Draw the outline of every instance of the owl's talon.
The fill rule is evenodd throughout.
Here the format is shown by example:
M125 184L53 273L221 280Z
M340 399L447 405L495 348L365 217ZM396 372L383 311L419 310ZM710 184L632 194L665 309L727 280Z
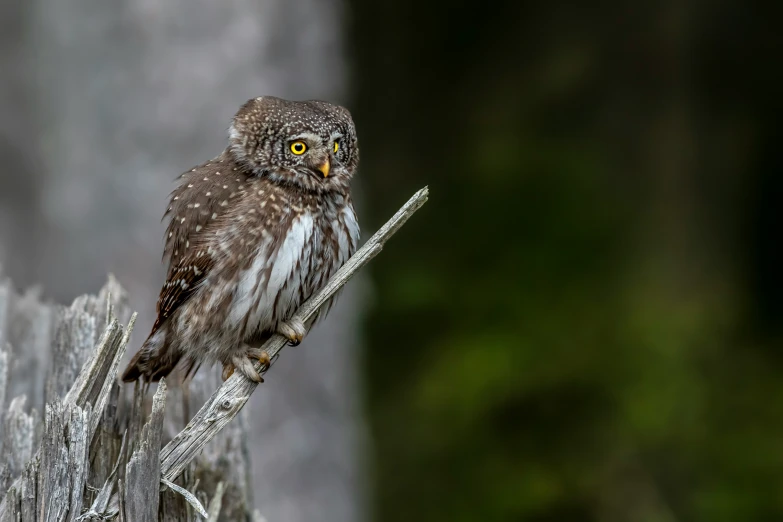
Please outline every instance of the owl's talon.
M221 376L223 381L225 382L233 374L235 370L235 366L234 365L229 363L230 364L223 364L223 368Z
M277 333L283 336L287 339L290 346L298 346L303 339L306 333L306 329L304 324L299 318L293 318L288 321L283 321L279 323Z
M252 361L248 354L240 354L242 355L237 355L232 358L232 365L236 367L245 377L254 382L259 383L265 382L263 379L255 369Z
M232 357L230 363L224 364L223 377L225 380L232 375L235 369L240 371L248 379L257 383L263 383L264 380L256 369L253 363L257 360L263 365L262 371L268 369L271 364L271 359L267 351L259 348L246 346L244 350Z
M269 368L271 365L271 359L267 351L262 349L261 354L260 353L258 359L262 364L265 368Z
M268 369L271 364L271 358L266 350L261 349L253 347L249 347L246 352L246 355L248 358L258 360L262 365L264 370Z

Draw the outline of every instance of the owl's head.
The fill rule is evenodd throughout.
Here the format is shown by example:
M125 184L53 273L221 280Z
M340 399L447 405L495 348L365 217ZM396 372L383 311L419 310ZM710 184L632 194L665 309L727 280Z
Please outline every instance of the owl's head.
M321 192L346 189L358 163L358 149L355 127L349 111L342 107L321 101L290 101L268 96L248 100L237 112L230 128L230 152L239 163L246 165L256 176L265 176L279 183L295 185L310 191Z

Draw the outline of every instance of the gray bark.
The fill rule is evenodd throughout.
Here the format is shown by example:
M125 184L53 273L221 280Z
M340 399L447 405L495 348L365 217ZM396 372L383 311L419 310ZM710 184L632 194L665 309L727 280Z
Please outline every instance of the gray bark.
M125 507L125 515L127 519L142 522L155 522L158 518L160 470L160 460L158 454L158 449L161 443L165 407L166 389L165 381L161 381L153 401L152 412L149 419L143 428L139 443L128 462L125 481L126 491L134 493L126 496Z
M143 387L136 386L132 399L117 386L117 374L135 318L131 316L127 330L120 325L114 315L128 317L123 291L112 278L101 292L102 297L80 296L68 309L40 303L35 307L9 289L0 305L8 313L16 316L30 310L34 317L57 317L48 342L42 344L36 336L27 335L11 339L9 351L0 353L0 377L5 373L1 365L13 365L15 355L45 345L49 348L40 359L54 361L44 380L43 373L27 376L41 389L46 388L51 399L45 406L43 419L25 412L25 396L14 397L1 420L0 440L3 450L1 464L4 496L0 496L0 521L95 521L113 519L139 521L197 520L197 512L207 519L207 513L196 498L209 500L219 493L217 521L250 520L253 514L245 501L251 484L245 478L232 482L232 475L224 473L212 458L197 458L178 484L169 484L169 488L180 492L160 492L160 450L164 435L163 418L166 395L165 382L159 385L146 423ZM240 443L231 448L222 448L225 461L245 471L248 467L241 422L232 433ZM227 476L219 489L200 477ZM197 508L189 507L181 500L184 493ZM8 395L8 380L0 395ZM50 308L50 314L41 314L41 308ZM33 331L37 326L34 321L28 321ZM225 495L228 490L235 492L233 498Z
M109 391L129 338L112 316L101 338L92 344L95 349L81 353L74 347L73 353L84 356L59 358L57 363L70 368L56 367L49 371L50 378L45 380L43 368L23 369L32 392L57 389L52 383L63 382L64 375L72 375L70 386L46 404L43 423L34 415L27 415L24 410L25 399L23 395L13 399L3 421L4 467L12 484L0 507L0 519L13 519L18 512L23 520L75 520L82 510L83 494L89 471L89 447L109 397ZM97 302L99 298L78 298L68 310L36 301L29 294L21 300L5 281L2 307L7 317L25 318L25 334L21 335L11 327L8 335L11 357L5 357L11 367L17 363L16 358L29 362L30 351L41 350L37 355L38 360L53 360L53 354L69 352L70 341L77 345L94 333L94 323L107 323L107 305L112 302L107 298L99 311L87 305ZM89 315L89 320L73 320L80 310ZM7 386L3 393L8 396L11 382L6 382ZM52 317L57 317L52 329L49 322ZM106 289L114 288L117 283L110 282ZM71 337L61 334L71 328ZM119 297L122 292L116 291L112 297Z

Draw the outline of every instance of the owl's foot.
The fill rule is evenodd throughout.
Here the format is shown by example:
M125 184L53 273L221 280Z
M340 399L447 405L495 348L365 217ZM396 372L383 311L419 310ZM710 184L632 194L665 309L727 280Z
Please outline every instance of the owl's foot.
M226 381L233 374L235 370L235 366L233 364L229 363L228 364L224 363L223 364L223 368L221 376L223 381Z
M292 318L291 320L279 322L277 333L285 337L289 341L289 345L296 346L300 344L306 333L306 329L304 323L300 320L296 318Z
M258 360L264 367L263 369L268 368L271 363L271 359L268 353L264 350L252 347L247 347L245 353L233 356L230 363L224 363L223 368L222 377L225 382L237 369L247 378L257 383L263 383L264 381L253 365L253 360Z

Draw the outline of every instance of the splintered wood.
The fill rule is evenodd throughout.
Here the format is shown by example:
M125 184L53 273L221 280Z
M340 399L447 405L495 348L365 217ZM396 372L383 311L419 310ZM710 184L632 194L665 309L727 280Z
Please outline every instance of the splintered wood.
M238 516L250 517L247 453L243 445L244 424L239 421L223 432L223 444L198 456L193 467L169 487L161 487L159 451L163 443L184 426L183 412L192 406L183 404L188 398L179 390L168 390L164 382L157 387L148 419L144 420L146 408L142 386L120 386L116 376L136 317L130 315L125 292L112 277L98 296L79 296L69 308L41 302L35 291L18 296L7 279L0 278L0 404L3 414L0 418L0 484L4 493L0 500L0 522L47 521L189 521L206 519L207 512L201 503L214 503L215 495L230 489L234 505L224 505L218 520L236 520ZM218 380L205 377L191 384L202 397L215 389ZM224 457L230 451L231 470L218 456Z

